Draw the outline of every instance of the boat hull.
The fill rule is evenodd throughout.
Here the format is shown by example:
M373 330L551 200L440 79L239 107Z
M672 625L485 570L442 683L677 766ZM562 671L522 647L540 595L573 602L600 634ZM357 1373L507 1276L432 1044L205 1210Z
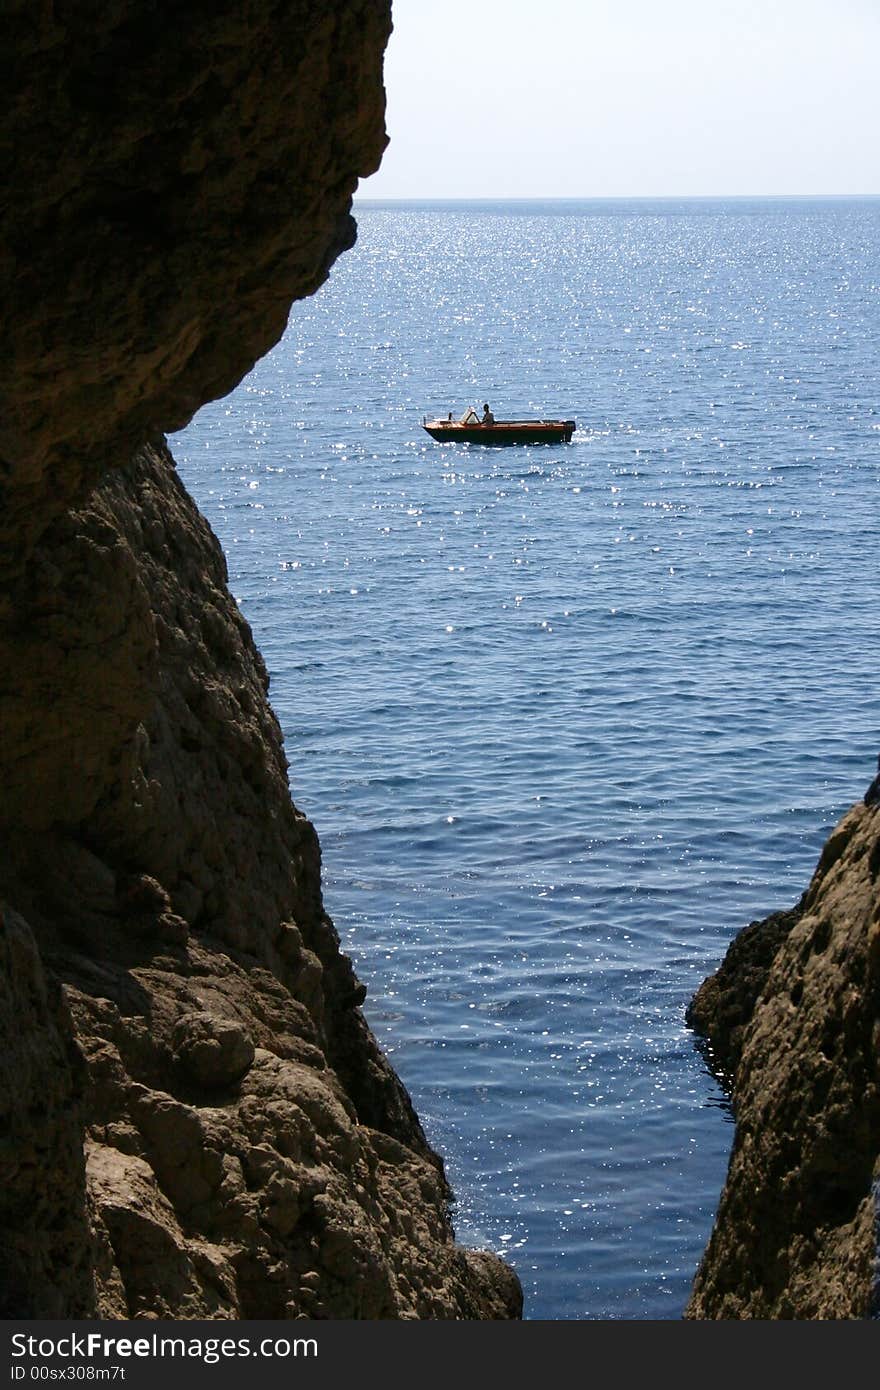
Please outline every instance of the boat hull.
M545 421L498 421L490 425L474 424L464 425L454 421L425 421L422 426L433 439L440 443L452 442L471 443L483 445L538 444L569 443L577 423L573 420Z

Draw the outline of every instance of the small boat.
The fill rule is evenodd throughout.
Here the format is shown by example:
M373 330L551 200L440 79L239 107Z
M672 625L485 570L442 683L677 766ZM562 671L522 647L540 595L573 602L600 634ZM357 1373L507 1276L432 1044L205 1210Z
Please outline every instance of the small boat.
M433 439L439 442L461 442L493 445L543 443L550 444L570 442L577 423L574 419L558 420L497 420L493 417L485 424L475 410L470 409L458 420L453 420L451 413L444 419L429 419L423 417L422 426Z

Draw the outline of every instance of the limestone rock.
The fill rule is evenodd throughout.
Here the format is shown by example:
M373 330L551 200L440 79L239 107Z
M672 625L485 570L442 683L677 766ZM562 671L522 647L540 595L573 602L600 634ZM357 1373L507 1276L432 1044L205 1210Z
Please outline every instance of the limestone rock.
M686 1022L706 1039L709 1062L716 1074L728 1084L732 1081L741 1053L743 1034L752 1017L758 998L766 983L771 966L782 943L799 920L800 913L795 909L789 912L777 912L742 929L735 938L717 972L705 980L689 1005L686 1014Z
M254 1063L255 1047L244 1030L236 1023L205 1012L185 1014L176 1024L172 1037L175 1054L179 1063L190 1079L203 1086L224 1088L241 1079Z
M4 1313L20 1317L518 1317L518 1281L493 1256L472 1260L454 1242L443 1166L359 1009L365 995L323 906L318 837L290 799L285 748L267 697L268 673L231 594L220 546L182 486L163 438L206 401L229 390L281 334L292 299L313 292L355 233L349 205L358 177L373 171L386 142L380 65L391 22L389 0L224 0L176 5L173 24L156 24L155 7L111 0L81 16L68 8L13 0L4 14L0 287L5 337L0 399L0 865L4 1132L0 1155Z
M105 1230L113 1261L102 1278L108 1289L98 1295L102 1315L132 1318L145 1315L170 1318L205 1317L236 1317L234 1270L227 1256L217 1248L188 1241L178 1223L173 1209L158 1187L151 1167L143 1160L92 1142L87 1148L89 1186L95 1221Z
M91 1267L93 1255L84 1202L83 1117L84 1066L73 1044L73 1027L56 981L46 975L30 925L10 907L0 904L0 1230L0 1317L87 1317L92 1307Z
M809 888L795 911L747 928L747 940L734 942L712 988L702 988L693 1014L731 1068L737 1134L714 1229L694 1287L687 1315L696 1318L866 1318L876 1316L877 1183L880 1178L880 912L876 887L880 864L880 811L859 803L843 818L826 845Z
M359 177L375 170L385 145L382 53L390 28L390 0L260 0L178 4L172 25L159 23L154 10L130 0L109 0L87 12L13 0L5 8L0 74L5 99L0 168L5 195L0 230L4 369L0 383L5 498L0 513L0 575L18 572L31 544L61 510L89 488L109 462L127 458L146 438L184 425L202 402L227 393L282 334L291 301L318 288L336 256L355 240L349 204Z
M29 1307L84 1308L106 1317L508 1317L522 1311L518 1281L495 1256L467 1256L454 1244L443 1165L429 1147L405 1090L379 1050L358 1006L359 983L321 904L319 851L314 831L291 803L280 731L266 700L266 672L225 584L225 563L215 540L181 487L168 451L151 445L97 488L84 509L64 515L66 536L99 524L136 566L137 584L117 593L119 634L127 630L125 603L148 615L150 699L123 721L110 709L103 736L117 748L114 765L95 777L101 793L75 803L83 818L72 828L48 819L48 803L8 819L9 887L29 915L54 978L63 983L70 1040L82 1062L80 1121L65 1129L65 1141L79 1161L80 1188L63 1190L78 1237L78 1278L51 1304L35 1291ZM77 580L83 620L101 572L86 570ZM97 741L105 711L96 698L89 733ZM112 637L101 644L104 667L113 668L117 653ZM82 1177L83 1134L90 1154L85 1189ZM58 1277L47 1254L45 1279Z

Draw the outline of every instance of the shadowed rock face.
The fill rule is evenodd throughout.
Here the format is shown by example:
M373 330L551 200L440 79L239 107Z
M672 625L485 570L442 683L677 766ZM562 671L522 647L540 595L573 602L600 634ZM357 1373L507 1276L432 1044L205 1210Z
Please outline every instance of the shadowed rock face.
M691 1006L690 1021L708 1037L716 1062L731 1081L737 1133L715 1227L696 1280L687 1315L696 1318L867 1318L877 1315L878 1220L876 1200L880 1168L880 808L859 803L843 818L825 847L809 889L796 909L751 925L734 942L720 971L702 986Z
M188 0L173 7L123 0L44 4L15 0L5 7L2 64L4 115L0 160L5 194L0 229L4 366L0 387L4 495L0 518L0 554L6 575L19 566L36 533L109 464L126 458L151 434L180 428L203 402L229 391L282 333L291 301L320 286L333 260L355 240L349 202L359 177L376 169L385 143L381 60L390 25L388 0Z
M313 828L291 803L281 733L267 700L267 672L229 591L221 548L180 483L160 431L181 426L200 403L231 388L281 333L291 299L312 292L355 233L348 207L358 177L375 169L385 143L380 63L390 24L387 0L185 2L174 10L136 3L56 4L8 6L2 282L8 339L2 381L0 588L0 952L4 972L0 992L0 1311L5 1316L511 1317L522 1310L518 1281L500 1260L455 1246L441 1161L429 1148L405 1090L379 1051L359 1009L364 995L321 903L320 852Z

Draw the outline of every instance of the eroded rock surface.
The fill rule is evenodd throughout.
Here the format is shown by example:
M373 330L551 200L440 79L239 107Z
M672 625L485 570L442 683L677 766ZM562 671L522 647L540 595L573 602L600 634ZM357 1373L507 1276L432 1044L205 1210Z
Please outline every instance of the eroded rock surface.
M68 1010L57 981L44 968L32 931L20 915L7 907L0 914L0 1230L0 1306L5 1317L40 1317L85 1316L91 1307L90 1233L85 1204L85 1179L82 1141L85 1071Z
M4 40L0 57L4 110L0 147L3 200L0 215L0 303L4 328L4 368L0 381L4 494L0 517L0 576L15 572L47 521L114 463L127 458L149 435L182 427L204 401L228 392L284 330L291 301L318 288L336 256L355 240L349 205L359 177L376 169L385 144L382 57L390 26L389 0L184 0L169 17L161 7L120 0L77 6L14 0L4 6Z
M696 1318L869 1318L877 1315L878 1237L877 1195L880 1170L880 806L859 803L843 818L825 847L810 886L797 908L752 925L734 942L719 972L701 988L692 1005L691 1021L707 1035L731 1083L737 1134L715 1226L694 1287L687 1315Z
M266 699L266 672L227 586L221 549L182 487L167 449L150 445L129 466L112 471L81 508L63 514L37 545L30 575L46 577L54 602L34 583L20 593L35 613L26 630L35 666L50 673L66 605L115 615L78 654L78 677L57 692L57 758L49 757L38 727L15 694L3 722L17 731L18 762L47 770L40 795L28 796L24 773L4 798L7 917L9 998L2 1016L9 1033L10 1160L32 1152L4 1189L29 1216L20 1244L34 1255L30 1310L61 1316L452 1318L517 1315L521 1302L517 1281L495 1256L476 1256L454 1245L443 1166L429 1147L406 1092L380 1052L358 1007L364 995L321 904L319 848L313 829L291 803L281 734ZM136 699L117 697L135 678L141 676ZM67 700L84 713L80 723L62 711ZM107 571L129 577L107 590ZM64 824L64 806L75 806L76 823Z
M406 1092L378 1048L359 1008L365 996L322 905L318 839L289 797L287 763L262 661L228 588L223 553L179 481L161 432L182 425L202 402L231 388L282 332L291 299L312 292L354 235L349 202L358 177L375 169L385 143L381 62L389 27L388 0L193 0L175 8L174 21L130 0L80 8L22 3L7 7L4 47L3 203L0 268L6 338L0 400L0 908L0 1067L0 1315L51 1317L511 1317L521 1312L520 1285L500 1260L455 1245L442 1163L428 1145Z

